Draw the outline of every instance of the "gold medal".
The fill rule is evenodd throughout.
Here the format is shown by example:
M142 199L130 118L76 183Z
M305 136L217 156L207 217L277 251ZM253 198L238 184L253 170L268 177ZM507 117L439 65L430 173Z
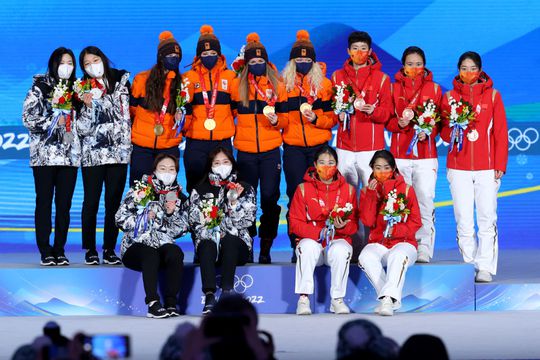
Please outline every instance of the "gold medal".
M312 109L312 105L308 103L302 103L300 107L300 111L301 113L305 113L307 111L311 111Z
M467 133L467 137L470 142L474 142L478 140L479 136L479 134L477 130L475 129L473 129Z
M266 117L267 116L271 114L275 114L275 108L276 107L267 105L263 109L263 113Z
M163 126L160 124L156 124L154 127L154 134L157 136L161 136L163 134L164 130Z
M216 122L215 120L211 118L207 118L204 122L204 126L206 130L211 131L215 129L216 127Z
M408 108L404 109L402 114L402 118L408 121L412 120L414 117L414 111L412 109Z
M364 99L362 98L357 98L354 102L353 104L355 109L360 110L366 103Z

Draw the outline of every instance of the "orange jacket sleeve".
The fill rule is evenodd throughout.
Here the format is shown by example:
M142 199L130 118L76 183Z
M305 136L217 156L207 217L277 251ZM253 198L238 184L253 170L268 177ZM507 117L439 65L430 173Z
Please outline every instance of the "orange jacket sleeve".
M131 91L130 101L130 105L129 109L131 118L134 119L137 106L139 105L139 100L140 102L143 94L142 91L146 83L142 80L140 76L135 76L132 84Z
M317 111L317 118L314 123L316 127L323 129L331 129L336 125L338 120L338 116L334 112L332 108L333 94L332 86L332 82L328 79L324 79L323 83L323 87L321 93L322 109Z
M422 225L420 211L415 192L412 186L409 186L407 198L408 202L408 208L410 209L410 213L407 217L407 219L405 222L401 222L394 225L391 236L397 238L415 238L416 232L420 229Z
M276 114L278 117L278 123L274 126L280 129L285 128L288 124L288 96L284 85L280 81L278 88L278 98L276 104L275 103Z

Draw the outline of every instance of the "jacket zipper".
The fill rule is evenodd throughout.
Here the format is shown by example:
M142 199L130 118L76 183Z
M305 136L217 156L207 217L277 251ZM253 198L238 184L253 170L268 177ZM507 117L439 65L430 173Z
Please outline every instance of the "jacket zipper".
M353 129L353 124L357 123L352 121L352 116L351 116L349 125L353 136L353 151L357 151L356 140L356 132L355 125ZM358 84L358 70L359 69L355 70L355 80L357 86ZM357 114L358 116L361 114ZM356 114L356 109L355 112ZM356 115L355 118L356 120Z
M469 140L469 143L471 147L471 170L474 171L474 142L470 142ZM473 87L472 85L468 85L470 86L470 93L471 107L474 107L474 100L473 91ZM475 109L470 109L473 111L475 111ZM476 119L477 122L480 119Z
M254 113L255 122L256 126L256 139L257 149L257 153L260 153L259 136L258 127L257 108L257 102L258 94L256 90L255 92Z
M212 81L211 70L209 70L209 74L210 90L210 94L212 94L213 90L213 85ZM213 138L213 130L210 130L210 139L212 142ZM214 122L215 120L215 111L214 113ZM210 100L211 102L211 97Z

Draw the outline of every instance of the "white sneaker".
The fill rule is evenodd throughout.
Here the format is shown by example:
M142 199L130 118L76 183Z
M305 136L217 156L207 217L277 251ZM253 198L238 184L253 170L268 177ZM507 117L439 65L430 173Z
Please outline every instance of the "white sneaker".
M337 314L350 314L350 310L348 306L344 303L343 298L338 298L336 299L332 299L331 302L330 308L330 312Z
M393 309L393 303L392 299L388 296L386 296L381 299L381 301L379 315L384 316L392 316L394 312Z
M300 295L297 305L296 314L299 315L311 315L312 313L310 306L309 296Z
M424 251L420 250L418 253L416 262L419 263L428 263L430 262L430 258L428 253Z
M492 277L490 273L484 270L479 270L476 275L475 281L478 282L487 283L485 282L490 282L492 281Z

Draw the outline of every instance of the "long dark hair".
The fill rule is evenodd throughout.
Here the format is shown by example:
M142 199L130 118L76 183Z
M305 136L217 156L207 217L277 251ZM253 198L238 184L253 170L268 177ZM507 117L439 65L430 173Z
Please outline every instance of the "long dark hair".
M415 54L419 55L422 59L425 67L426 63L426 59L424 51L420 48L416 46L408 46L404 51L401 59L402 65L405 65L406 57L411 54Z
M94 55L100 57L103 63L104 67L104 75L106 87L108 94L114 90L116 80L112 73L111 63L109 59L98 47L92 46L88 46L82 50L79 56L79 63L81 68L83 72L83 77L86 79L91 77L86 71L84 65L84 56L88 54Z
M152 68L146 83L146 104L149 110L156 112L160 112L164 102L163 93L167 76L166 70L160 57L157 63ZM166 111L171 114L174 114L176 110L176 100L177 91L180 87L182 80L180 72L177 70L170 70L176 72L176 77L171 81L170 90L170 100Z
M232 165L232 172L236 172L237 170L237 164L235 159L232 153L229 149L222 146L218 146L208 154L207 162L205 168L205 174L209 174L211 171L214 158L220 153L222 153L228 158ZM207 176L206 179L208 178Z
M479 69L481 72L482 68L482 62L481 57L477 52L471 51L466 51L468 52L463 53L459 58L457 66L459 70L463 61L467 59L468 59L472 60Z
M338 157L337 153L335 149L328 145L324 145L324 146L320 148L315 152L314 157L314 162L316 163L320 156L324 154L327 154L333 157L337 165L338 161Z
M384 159L391 167L394 170L395 174L399 174L399 171L397 167L395 159L393 155L390 151L386 150L377 150L370 161L369 166L373 169L376 160L380 158Z
M53 51L48 61L47 73L52 80L55 84L59 82L58 68L61 62L63 55L66 54L70 55L72 59L74 68L71 75L69 79L68 79L70 84L73 84L76 78L76 60L74 54L72 50L64 47L59 47Z

